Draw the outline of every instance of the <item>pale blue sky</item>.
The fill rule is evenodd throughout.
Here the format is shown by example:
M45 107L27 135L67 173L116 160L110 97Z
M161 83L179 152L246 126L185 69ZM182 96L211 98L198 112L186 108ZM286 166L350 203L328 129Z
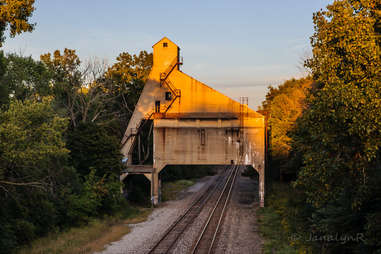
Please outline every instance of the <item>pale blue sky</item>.
M36 0L36 10L31 20L38 24L33 32L7 39L3 48L5 52L17 52L27 56L31 55L37 59L43 53L65 48L75 49L83 61L93 56L108 60L109 65L113 63L120 52L137 53L141 50L153 51L151 46L165 35L179 45L184 59L183 71L199 80L237 100L242 96L248 96L250 106L255 109L265 97L267 85L276 85L287 79L304 75L300 62L310 52L309 39L313 32L312 14L333 1L327 0L273 0L269 1L249 0L194 0L190 1L172 0L108 0Z

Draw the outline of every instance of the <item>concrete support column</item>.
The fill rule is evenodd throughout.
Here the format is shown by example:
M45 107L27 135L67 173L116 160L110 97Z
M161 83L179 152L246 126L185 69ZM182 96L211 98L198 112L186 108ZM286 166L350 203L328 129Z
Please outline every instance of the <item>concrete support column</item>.
M153 205L157 205L159 201L159 187L160 189L159 182L159 173L155 168L152 173L151 182L151 201Z
M120 180L121 184L120 191L123 195L124 192L123 187L123 183L124 179L128 176L128 173L124 173L120 175Z
M263 168L260 172L259 170L259 199L260 207L264 207L265 190L265 173Z

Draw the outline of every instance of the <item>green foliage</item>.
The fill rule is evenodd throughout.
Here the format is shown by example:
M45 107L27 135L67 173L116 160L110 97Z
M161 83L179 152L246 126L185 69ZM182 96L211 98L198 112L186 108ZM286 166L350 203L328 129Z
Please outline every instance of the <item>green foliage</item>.
M277 89L277 93L270 102L270 113L269 124L271 132L271 148L272 156L275 157L285 158L288 156L290 149L290 138L287 134L292 128L297 118L301 115L304 105L304 100L309 88L311 87L312 81L308 78L304 79L287 81ZM273 93L275 89L274 90L269 93Z
M5 56L1 52L0 59L0 89L1 93L0 98L0 106L8 106L11 98L19 100L23 100L37 98L50 95L52 94L50 80L51 82L51 73L42 62L36 61L29 57L25 57L14 54L9 54Z
M141 51L138 55L131 55L126 52L121 53L116 59L118 61L112 66L111 66L106 74L110 78L117 79L121 85L130 84L136 80L140 80L144 82L146 81L150 72L153 62L153 54L145 51Z
M91 168L90 174L86 175L82 190L79 195L74 194L70 196L69 202L70 202L68 213L68 217L70 217L71 221L80 222L86 222L90 221L90 218L115 211L119 208L122 203L120 192L120 185L119 181L116 181L118 177L112 174L107 176L100 177L96 175L96 171Z
M309 214L309 206L305 206L303 193L300 192L294 189L287 183L272 183L268 190L268 194L266 198L266 207L258 210L259 231L265 237L264 249L264 253L312 253L311 242L308 242L309 237L308 228L309 222L305 220L305 214Z
M381 151L381 57L379 21L381 6L380 1L368 0L359 1L339 0L327 6L327 10L318 12L314 15L315 33L311 39L313 50L313 57L306 61L306 66L310 68L318 86L309 96L307 100L308 106L296 123L296 127L291 136L293 140L293 153L302 163L295 186L306 194L306 203L312 206L312 210L303 217L310 222L306 230L318 235L326 235L333 234L354 236L360 234L367 236L364 241L348 241L343 243L322 241L316 249L328 253L375 253L381 250L377 238L381 232L376 223L380 215L380 206L374 201L379 192Z
M0 52L0 201L2 205L0 209L0 253L16 252L19 246L29 243L38 237L63 230L74 225L78 226L91 222L94 217L100 217L114 213L125 207L125 200L120 194L119 174L122 167L119 143L152 65L152 55L145 52L132 56L124 52L117 58L118 62L108 70L105 64L95 60L82 64L74 49L65 49L62 53L58 49L52 54L48 53L41 56L41 61L13 54L5 55ZM33 1L8 1L0 1L1 35L10 23L11 37L23 31L29 31L34 27L27 22L33 10ZM12 14L12 21L5 21L7 14ZM132 211L126 210L126 217Z
M48 177L54 175L55 171L60 170L65 163L69 152L65 147L65 143L63 139L63 134L67 125L67 120L56 116L52 108L48 99L44 99L43 102L39 102L27 101L24 103L20 101L14 101L10 106L8 110L0 114L0 186L6 191L8 187L20 185L28 185L40 188L47 188L49 183Z
M373 1L337 1L329 6L327 11L315 13L314 20L316 27L316 32L312 39L314 54L313 58L307 61L306 65L311 68L315 78L322 86L309 99L309 108L298 122L298 129L295 136L295 146L303 147L305 166L299 176L297 184L305 186L311 202L316 206L323 205L327 200L334 199L344 191L346 186L351 185L353 189L352 206L356 207L360 205L367 194L368 177L374 173L374 166L380 155L381 135L381 50L376 40L374 27L376 22L371 12L376 11ZM334 181L338 176L344 179L340 182Z
M71 160L74 166L82 176L89 174L91 167L95 170L97 175L101 176L112 173L119 174L122 168L121 160L122 156L119 150L119 140L114 137L109 135L104 127L91 123L82 123L68 133L68 148L70 151Z
M132 55L126 52L121 53L117 58L117 62L109 68L105 74L105 78L112 83L111 88L109 92L114 95L115 99L108 110L114 111L117 109L119 110L118 121L118 129L116 129L119 133L120 138L123 136L128 124L128 122L133 113L136 104L140 96L153 64L153 54L142 51L137 55Z
M358 1L338 0L327 6L327 10L322 10L314 14L315 32L311 39L314 56L306 61L306 65L311 71L313 79L316 83L307 95L302 113L292 114L295 108L291 102L292 92L285 86L278 89L271 88L263 105L264 110L270 112L272 164L275 158L283 157L287 159L286 167L293 167L298 174L292 190L281 189L275 183L267 199L267 208L263 210L262 226L264 234L271 241L265 245L267 251L275 250L280 253L292 245L298 252L317 253L379 253L381 249L379 241L381 232L379 225L381 210L380 204L381 156L381 71L380 24L381 5L380 1L368 0ZM279 148L286 154L276 153L275 148ZM274 231L277 227L283 229L279 232ZM311 235L317 239L310 240Z
M28 243L37 237L58 229L62 229L71 225L79 225L89 222L91 218L113 213L124 204L120 192L119 174L121 159L118 143L115 138L108 136L103 128L93 124L84 124L69 133L70 138L75 138L75 157L78 161L74 163L83 180L77 177L77 172L69 166L69 151L66 146L64 135L67 131L68 120L57 115L53 109L50 98L45 98L40 102L28 100L23 101L13 100L6 111L0 113L0 200L2 204L0 214L2 229L0 234L1 238L0 242L2 247L0 253L8 253L20 245Z
M187 180L181 179L183 180L178 180L176 181L163 183L163 185L161 189L162 197L161 197L163 202L165 201L172 200L176 200L174 199L178 198L178 194L183 190L193 185L195 182L191 180Z
M2 205L0 210L1 224L3 229L1 233L1 247L0 253L7 253L21 244L27 243L37 236L51 231L58 222L56 214L57 211L53 203L65 177L72 177L71 171L67 166L68 151L65 147L63 137L67 124L67 120L56 116L50 104L50 100L45 98L42 102L37 102L28 100L24 102L16 101L11 102L9 109L0 113L0 201Z
M283 177L286 173L295 175L293 168L294 165L290 166L289 158L291 147L291 138L289 135L289 131L291 131L294 126L296 119L301 115L303 110L305 107L305 98L312 86L313 82L311 78L307 77L298 80L292 79L285 82L277 88L270 87L265 100L262 104L262 110L268 117L269 135L270 167L271 171L268 175L274 178L278 176Z
M85 82L86 76L86 72L91 70L87 68L83 71L81 69L81 62L78 56L76 55L75 50L65 48L62 54L58 49L53 54L49 53L41 55L40 59L52 74L51 82L56 106L57 109L63 111L60 113L70 118L72 126L76 127L79 122L87 122L89 112L99 101L95 100L96 103L91 103L88 97L88 92L90 88L88 83Z
M8 86L7 87L14 99L23 100L26 98L30 98L33 96L44 96L51 95L51 86L50 88L51 73L47 69L42 62L33 60L31 57L25 57L14 54L8 54L5 61L6 69L4 75L1 80L2 85Z

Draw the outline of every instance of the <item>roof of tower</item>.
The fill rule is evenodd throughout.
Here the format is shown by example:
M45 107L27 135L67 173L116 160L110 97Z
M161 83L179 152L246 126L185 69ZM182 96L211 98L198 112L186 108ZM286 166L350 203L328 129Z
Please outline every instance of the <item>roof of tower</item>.
M179 46L168 38L166 37L164 37L161 39L152 46L153 47L159 43L160 43L165 40L169 41L170 42L178 47Z

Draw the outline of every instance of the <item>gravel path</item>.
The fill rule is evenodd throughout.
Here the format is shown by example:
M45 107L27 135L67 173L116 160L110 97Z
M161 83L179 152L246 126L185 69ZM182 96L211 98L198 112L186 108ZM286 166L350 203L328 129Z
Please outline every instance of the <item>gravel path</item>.
M108 254L124 254L135 253L133 254L147 253L151 247L160 237L171 224L186 210L199 193L209 186L209 185L217 176L208 176L201 179L194 185L181 192L178 200L165 202L157 208L153 210L152 214L148 217L147 221L136 224L130 224L131 232L123 237L121 240L109 244L104 251L97 253Z
M255 215L258 208L258 182L246 177L239 175L236 180L231 199L216 244L216 249L215 253L262 253L262 240L257 231L257 219ZM120 240L109 244L103 252L97 253L108 254L147 253L153 245L157 242L168 227L188 208L195 198L215 180L217 176L201 178L197 183L178 194L178 200L165 202L160 207L155 209L149 217L147 221L137 224L129 225L132 230ZM196 219L191 226L189 226L177 242L175 248L172 253L186 253L190 251L202 227L208 216L209 212L212 208L214 204L207 204Z

